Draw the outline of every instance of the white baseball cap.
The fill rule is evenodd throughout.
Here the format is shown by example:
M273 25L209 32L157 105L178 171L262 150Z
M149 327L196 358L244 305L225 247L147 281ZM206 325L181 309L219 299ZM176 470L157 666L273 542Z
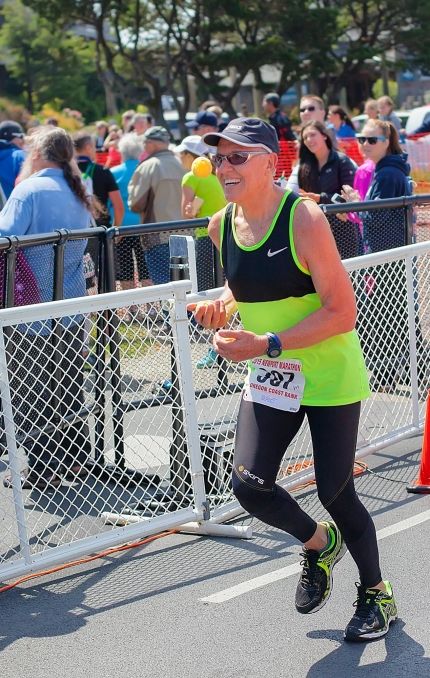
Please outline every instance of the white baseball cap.
M178 153L187 151L197 156L205 155L211 151L206 144L202 141L202 137L198 135L191 135L186 137L182 140L181 144L174 149Z

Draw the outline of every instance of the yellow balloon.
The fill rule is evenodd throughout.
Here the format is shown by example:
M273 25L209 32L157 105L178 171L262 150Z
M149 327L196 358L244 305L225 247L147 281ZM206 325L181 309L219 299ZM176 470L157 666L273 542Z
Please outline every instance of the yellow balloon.
M199 178L204 178L209 176L212 172L212 166L211 162L208 158L204 157L197 157L193 162L191 168L193 174Z

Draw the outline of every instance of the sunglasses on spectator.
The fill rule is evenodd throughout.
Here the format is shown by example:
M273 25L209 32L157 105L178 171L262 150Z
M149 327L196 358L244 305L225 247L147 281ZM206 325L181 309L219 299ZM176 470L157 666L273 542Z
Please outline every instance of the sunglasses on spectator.
M317 108L313 105L308 105L310 106L306 106L302 107L299 109L301 113L308 111L310 112L314 112L316 109Z
M242 152L234 152L226 155L216 154L212 156L212 160L216 168L220 168L224 160L227 160L231 165L236 166L243 165L249 160L251 156L267 154L267 151L244 151Z
M371 145L375 145L378 141L386 141L386 137L381 135L377 136L356 136L356 138L359 144L363 145L366 141Z

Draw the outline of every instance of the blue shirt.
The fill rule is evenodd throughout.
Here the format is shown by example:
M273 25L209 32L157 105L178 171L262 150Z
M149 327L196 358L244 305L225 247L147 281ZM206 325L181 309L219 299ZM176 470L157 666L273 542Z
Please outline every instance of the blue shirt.
M141 223L141 218L139 213L133 212L128 208L128 185L137 167L141 163L136 159L129 159L121 164L110 168L118 186L124 204L125 210L122 225L133 225ZM109 202L109 211L113 220L113 210L111 205Z
M18 175L26 155L24 151L19 148L14 144L0 141L0 182L5 195L7 199L12 192Z
M48 168L40 171L18 184L13 190L0 215L0 236L41 234L42 233L51 233L58 229L76 230L90 227L90 213L77 198L68 185L60 168ZM83 257L87 240L66 243L64 259L64 298L71 298L85 296L86 292L83 265ZM37 279L41 301L50 301L53 297L54 263L53 245L43 245L24 249L25 256Z
M340 127L337 131L336 134L338 138L353 138L356 136L356 132L354 128L353 128L349 125L347 123L343 122Z

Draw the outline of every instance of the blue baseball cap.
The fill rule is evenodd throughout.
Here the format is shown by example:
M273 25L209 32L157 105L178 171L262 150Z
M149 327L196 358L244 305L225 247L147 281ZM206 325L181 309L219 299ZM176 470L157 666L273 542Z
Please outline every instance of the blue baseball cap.
M9 120L5 120L0 123L0 140L7 142L9 142L17 138L24 138L25 134L23 129L21 125L15 121Z
M257 118L246 118L242 117L231 120L222 132L212 133L205 134L202 139L208 146L218 146L220 139L225 139L231 141L240 146L254 146L264 148L270 152L279 153L279 144L276 130L273 126Z
M186 123L186 127L190 129L195 129L202 125L206 125L218 128L218 120L217 116L213 113L208 111L201 111L197 114L195 119Z

